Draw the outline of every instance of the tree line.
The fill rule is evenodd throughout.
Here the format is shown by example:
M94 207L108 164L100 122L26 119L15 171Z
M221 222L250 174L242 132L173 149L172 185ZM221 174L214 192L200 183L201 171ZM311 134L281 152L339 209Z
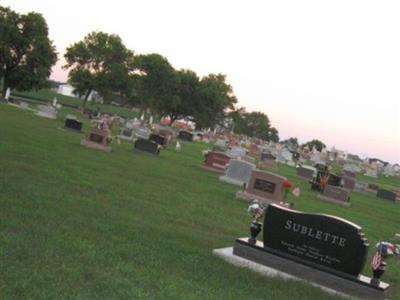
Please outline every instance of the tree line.
M162 117L169 117L170 124L179 119L187 118L195 122L197 129L213 128L217 125L224 125L236 133L271 141L279 142L278 130L271 126L268 116L261 112L246 112L245 108L234 108L238 101L231 85L227 83L225 74L210 74L201 78L193 71L185 69L175 70L166 58L159 54L136 54L125 46L118 35L95 31L86 35L83 40L74 43L67 48L64 56L66 63L63 68L68 71L68 81L79 95L84 106L91 92L96 91L106 100L118 96L127 105L136 107L143 111L149 111ZM7 7L0 6L0 77L2 81L2 95L4 96L7 88L24 91L49 87L49 79L51 68L57 61L57 53L53 43L48 36L48 27L45 19L40 13L32 12L25 14L20 14Z

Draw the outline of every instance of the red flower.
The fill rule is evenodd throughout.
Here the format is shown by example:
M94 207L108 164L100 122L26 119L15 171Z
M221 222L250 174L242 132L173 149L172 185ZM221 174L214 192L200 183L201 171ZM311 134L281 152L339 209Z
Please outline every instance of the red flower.
M288 189L292 188L293 184L288 180L286 178L283 182L282 186L284 189Z
M320 180L320 184L323 185L327 185L328 183L328 178L321 178Z

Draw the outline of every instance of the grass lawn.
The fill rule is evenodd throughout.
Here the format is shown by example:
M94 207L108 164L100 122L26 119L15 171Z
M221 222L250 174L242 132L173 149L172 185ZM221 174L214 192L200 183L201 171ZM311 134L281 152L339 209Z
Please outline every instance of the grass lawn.
M12 96L26 97L31 99L35 99L40 100L46 102L52 102L55 96L57 98L59 103L63 105L72 105L76 107L80 106L82 102L79 98L62 95L55 92L51 90L44 89L44 90L25 92L12 92ZM138 112L129 110L125 108L107 104L99 104L91 102L86 103L86 108L92 110L96 111L98 110L105 113L114 113L124 118L130 118L139 117Z
M163 150L159 158L133 152L131 143L113 144L113 152L109 154L81 147L79 143L83 135L59 129L63 119L51 120L38 117L29 112L0 103L0 191L0 299L340 299L303 283L266 278L245 269L235 267L212 255L212 249L231 246L236 237L247 236L251 220L247 213L247 203L235 199L236 187L219 181L217 174L203 170L200 166L203 159L200 151L208 147L201 143L183 143L181 154L171 149ZM279 166L279 172L300 185L302 189L301 197L294 200L296 209L337 215L359 224L372 244L381 238L391 237L400 230L400 205L377 199L373 194L352 193L352 207L346 208L318 200L306 182L295 177L295 169L287 166ZM383 280L392 284L392 299L400 299L400 259L391 258ZM371 275L368 261L363 274Z

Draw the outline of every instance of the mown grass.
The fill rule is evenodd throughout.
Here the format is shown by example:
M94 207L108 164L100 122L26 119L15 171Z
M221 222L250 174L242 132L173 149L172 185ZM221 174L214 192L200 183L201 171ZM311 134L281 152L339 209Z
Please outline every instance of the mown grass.
M59 94L51 90L45 89L43 90L24 92L17 91L12 93L13 96L22 97L26 97L51 103L56 96L59 104L66 105L71 105L77 107L81 106L83 101L78 98ZM102 113L116 114L124 118L130 118L139 117L139 113L136 111L127 109L127 108L106 104L102 104L91 102L87 102L85 107L90 110L104 112Z
M209 146L199 143L183 143L181 154L172 149L164 150L158 158L132 152L131 143L113 144L113 152L109 154L81 147L79 143L83 135L61 130L62 120L47 120L11 106L0 104L0 190L0 299L338 299L304 283L265 278L248 270L235 267L212 255L212 249L231 246L235 238L247 235L250 218L246 213L247 203L235 199L236 187L218 181L218 175L199 168L202 161L201 151ZM346 218L362 226L369 240L374 243L380 238L392 237L398 230L400 205L377 199L371 194L352 193L352 207L345 208L321 201L310 191L306 182L298 179L293 168L279 165L279 171L302 187L302 197L293 200L298 210L328 213ZM400 261L392 258L383 279L392 284L392 300L400 297ZM367 264L364 273L370 275Z

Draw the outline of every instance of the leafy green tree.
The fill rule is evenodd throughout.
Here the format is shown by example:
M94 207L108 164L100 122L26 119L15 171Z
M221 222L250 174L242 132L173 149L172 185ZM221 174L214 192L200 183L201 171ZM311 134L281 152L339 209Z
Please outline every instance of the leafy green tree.
M273 142L278 143L279 141L279 135L278 131L275 127L271 127L269 131L269 135L268 140Z
M311 151L314 147L315 146L318 151L320 151L327 146L321 141L317 139L313 139L313 140L307 142L301 145L301 148L308 146Z
M3 80L3 86L2 95L4 96L6 89L9 87L13 89L25 90L38 89L48 86L48 78L51 72L51 67L57 62L57 55L54 47L48 36L48 27L46 21L41 14L33 12L26 14L19 14L6 7L0 6L0 76Z
M130 78L133 67L133 60L134 56L132 51L126 48L121 39L118 35L101 32L91 32L80 41L68 47L64 56L67 63L63 67L69 70L69 81L71 84L80 95L84 95L84 106L91 92L94 90L98 91L103 97L113 93L117 93L122 96L130 94L131 82Z
M291 137L285 140L281 141L281 143L290 148L295 148L296 150L299 146L298 139L295 137Z
M175 111L180 103L180 99L177 93L179 85L179 77L177 73L165 57L158 54L150 54L146 55L139 55L135 57L134 67L136 72L133 78L135 88L137 95L140 100L139 105L141 109L149 109L154 113L156 113L161 116L171 116L175 119Z
M239 109L235 110L229 114L233 121L234 132L238 134L243 134L252 137L260 138L261 139L275 142L279 142L279 137L277 129L273 127L271 127L269 119L267 115L261 112L246 112L244 108Z
M221 74L211 74L201 79L199 86L198 98L194 104L193 116L196 123L196 127L199 129L204 128L211 128L222 122L226 116L226 110L230 109L234 109L234 104L237 103L237 99L233 93L232 87L226 81L226 76Z

